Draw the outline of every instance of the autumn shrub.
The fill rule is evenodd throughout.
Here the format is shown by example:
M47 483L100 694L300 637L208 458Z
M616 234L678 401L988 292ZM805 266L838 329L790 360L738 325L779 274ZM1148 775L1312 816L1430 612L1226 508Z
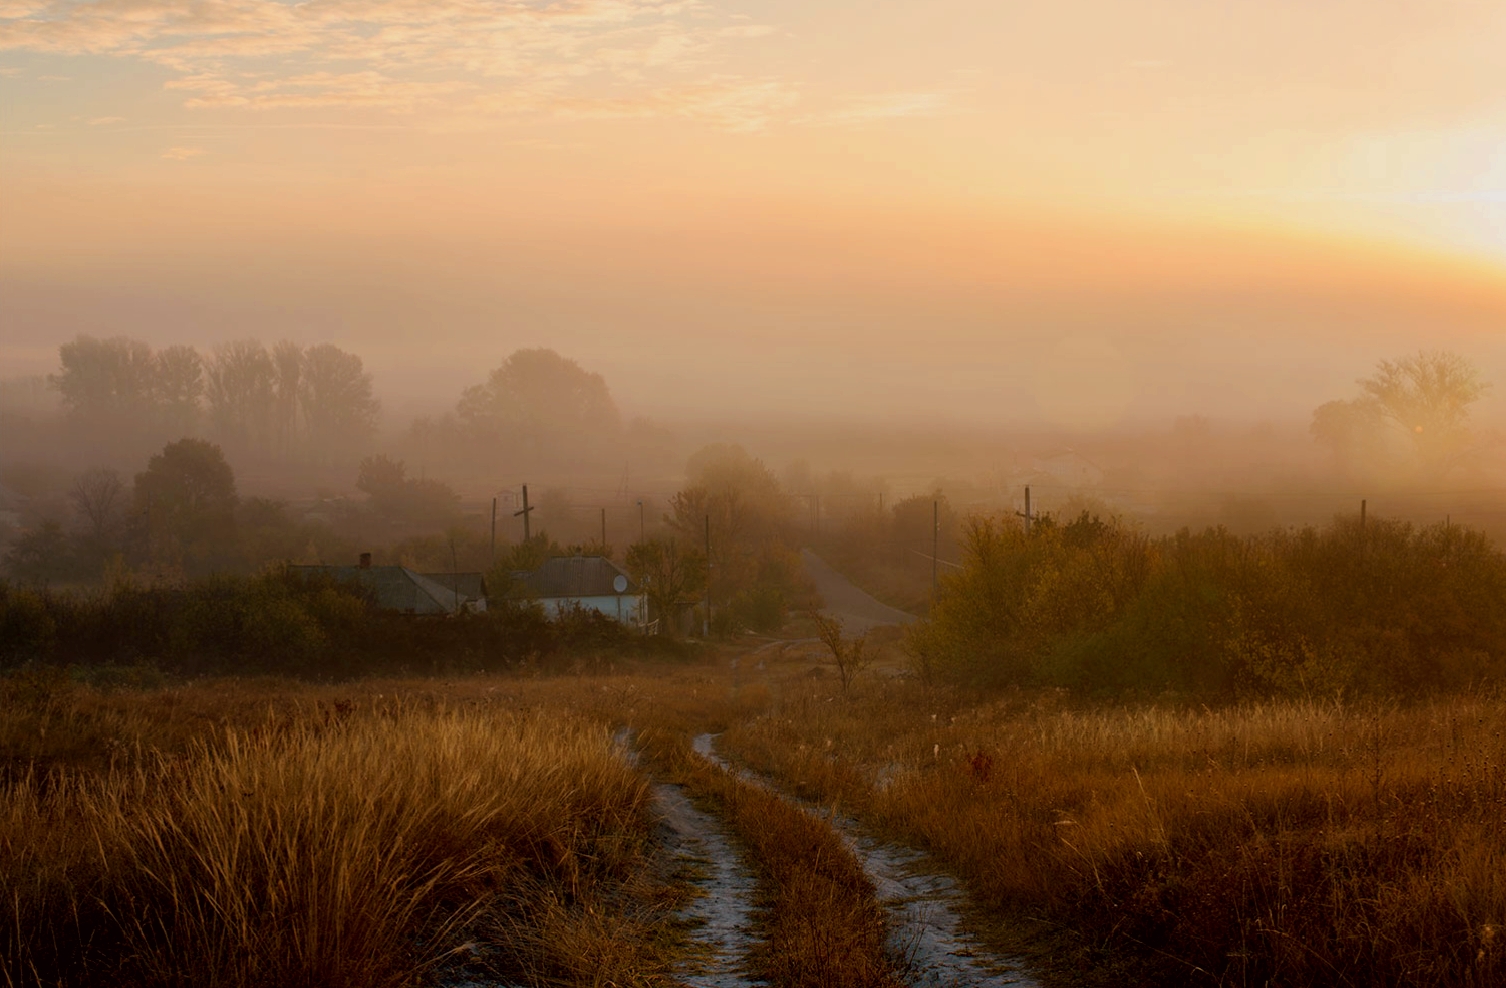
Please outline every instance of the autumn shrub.
M1090 691L1165 690L1230 696L1404 694L1468 687L1506 674L1506 557L1482 533L1454 525L1419 527L1395 521L1340 519L1327 526L1241 538L1221 528L1151 539L1121 525L1084 514L1063 525L1040 520L1029 534L1013 520L974 520L967 531L965 567L944 580L930 620L914 630L909 643L955 682L1060 685Z

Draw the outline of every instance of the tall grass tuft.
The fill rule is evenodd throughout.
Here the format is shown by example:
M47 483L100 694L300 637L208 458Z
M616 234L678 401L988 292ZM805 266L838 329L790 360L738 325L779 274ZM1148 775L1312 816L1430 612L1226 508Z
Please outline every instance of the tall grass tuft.
M0 936L6 985L101 983L214 986L373 986L402 984L446 958L476 930L511 931L488 949L487 964L497 975L527 977L572 963L551 931L581 929L580 916L609 912L603 902L641 879L649 827L649 790L601 730L576 720L474 709L462 712L410 707L342 711L326 720L282 721L192 746L187 755L150 757L132 767L96 775L29 774L0 795ZM610 928L592 933L602 964L634 965Z

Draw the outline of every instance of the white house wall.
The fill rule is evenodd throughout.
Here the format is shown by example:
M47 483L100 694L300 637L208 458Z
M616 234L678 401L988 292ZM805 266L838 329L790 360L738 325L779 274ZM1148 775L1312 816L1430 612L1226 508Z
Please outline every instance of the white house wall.
M548 617L555 618L572 606L577 605L585 609L592 610L625 624L641 624L644 611L643 597L630 595L610 595L608 596L543 598L540 601Z

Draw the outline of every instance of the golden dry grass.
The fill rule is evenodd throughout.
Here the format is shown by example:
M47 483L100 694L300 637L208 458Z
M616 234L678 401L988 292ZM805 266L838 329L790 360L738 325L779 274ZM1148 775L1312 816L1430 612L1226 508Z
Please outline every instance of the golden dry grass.
M732 726L724 739L739 756L812 796L837 799L898 836L925 847L964 877L979 901L997 917L1048 925L1060 969L1065 943L1086 966L1132 956L1141 974L1174 983L1238 985L1496 985L1506 981L1506 741L1506 703L1466 696L1404 709L1293 702L1209 710L1154 705L1072 710L1051 694L975 704L906 684L875 684L859 699L832 698L835 686L790 678L767 713Z
M527 984L646 984L659 982L665 963L652 946L665 904L648 871L649 791L646 782L616 751L605 728L568 714L498 710L477 703L462 711L410 700L319 704L318 690L297 715L265 708L256 728L225 728L208 714L187 718L175 752L143 753L104 771L60 768L24 774L0 794L0 912L5 984L375 985L410 983L469 939L491 944L470 962ZM155 736L166 695L127 697L50 698L17 719L83 726L106 724ZM214 696L190 691L168 707L214 706ZM248 720L264 687L251 687L251 703L218 702Z

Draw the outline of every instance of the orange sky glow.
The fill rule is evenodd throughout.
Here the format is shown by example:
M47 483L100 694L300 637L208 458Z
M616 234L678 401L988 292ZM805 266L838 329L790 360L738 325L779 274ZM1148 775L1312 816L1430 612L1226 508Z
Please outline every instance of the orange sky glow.
M1292 417L1345 390L1379 358L1432 345L1458 349L1506 382L1506 4L1484 0L931 0L925 4L679 0L0 0L0 377L49 371L58 343L80 331L205 345L238 335L335 342L363 353L394 408L444 402L517 346L549 345L606 374L625 405L654 413L794 411L844 415L988 416L1088 427L1187 412Z

